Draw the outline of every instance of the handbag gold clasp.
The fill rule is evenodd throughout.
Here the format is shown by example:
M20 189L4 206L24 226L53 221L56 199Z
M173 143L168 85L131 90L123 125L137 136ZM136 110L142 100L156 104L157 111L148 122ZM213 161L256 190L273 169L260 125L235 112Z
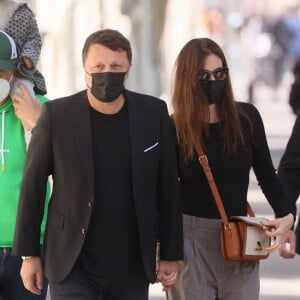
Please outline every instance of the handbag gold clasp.
M229 223L228 224L224 224L224 229L227 230L229 229L230 231L231 227Z
M260 241L257 241L255 248L256 251L261 251L263 249Z
M202 166L203 166L203 164L208 162L207 156L206 155L202 155L200 156L199 157L199 161Z

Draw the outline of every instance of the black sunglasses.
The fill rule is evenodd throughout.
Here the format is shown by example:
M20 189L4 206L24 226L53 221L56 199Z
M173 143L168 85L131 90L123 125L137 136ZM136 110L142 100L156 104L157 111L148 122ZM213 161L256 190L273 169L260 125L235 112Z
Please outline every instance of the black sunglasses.
M204 70L200 72L199 77L198 79L201 81L209 81L212 74L215 80L225 80L227 77L228 72L228 68L226 67L222 67L224 68L218 68L212 71Z

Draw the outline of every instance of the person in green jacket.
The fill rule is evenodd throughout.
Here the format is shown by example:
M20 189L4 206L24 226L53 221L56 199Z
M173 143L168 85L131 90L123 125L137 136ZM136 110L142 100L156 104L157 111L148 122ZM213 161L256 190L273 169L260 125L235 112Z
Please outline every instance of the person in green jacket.
M11 87L10 83L13 81L17 60L16 47L14 40L7 34L1 31L0 34L0 155L1 159L0 178L0 300L20 300L45 299L47 291L47 280L45 280L44 288L40 296L33 295L24 288L20 275L20 270L22 259L11 255L17 211L19 194L25 161L27 146L25 136L25 130L30 130L34 127L36 122L40 115L41 109L41 103L46 102L48 98L38 95L32 99L29 92L25 86L21 84L19 87L23 95L15 94L10 95ZM41 243L42 245L45 226L44 221L41 227ZM49 200L49 188L47 195Z

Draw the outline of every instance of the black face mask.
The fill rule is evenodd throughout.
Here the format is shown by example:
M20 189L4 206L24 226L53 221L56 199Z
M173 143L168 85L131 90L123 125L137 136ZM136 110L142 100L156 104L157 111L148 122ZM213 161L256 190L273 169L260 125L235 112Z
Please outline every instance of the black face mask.
M210 104L219 103L224 98L225 94L226 85L227 81L225 80L209 80L207 81L200 81L200 83L206 96L207 96L208 102Z
M91 92L94 97L98 100L102 102L111 102L118 98L123 91L124 89L124 79L127 72L104 72L102 73L91 73L92 81Z

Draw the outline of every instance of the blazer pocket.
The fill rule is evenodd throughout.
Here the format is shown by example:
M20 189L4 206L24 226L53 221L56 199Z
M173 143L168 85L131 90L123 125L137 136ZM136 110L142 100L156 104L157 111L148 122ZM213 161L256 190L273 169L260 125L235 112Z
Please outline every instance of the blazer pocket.
M158 146L159 144L157 141L156 143L150 146L145 149L144 148L144 153L148 152L152 150Z

